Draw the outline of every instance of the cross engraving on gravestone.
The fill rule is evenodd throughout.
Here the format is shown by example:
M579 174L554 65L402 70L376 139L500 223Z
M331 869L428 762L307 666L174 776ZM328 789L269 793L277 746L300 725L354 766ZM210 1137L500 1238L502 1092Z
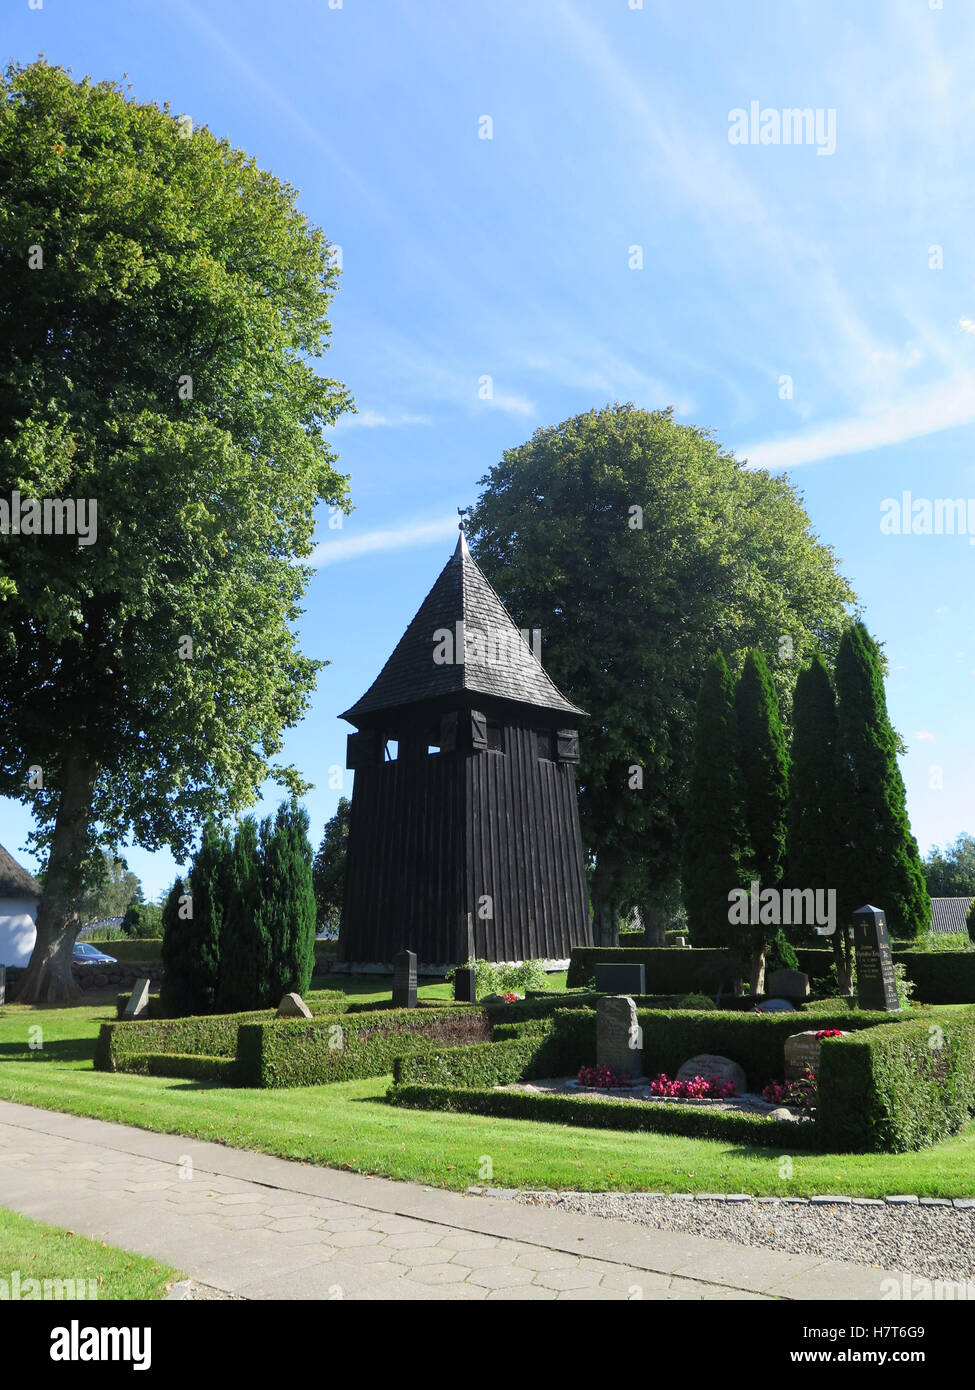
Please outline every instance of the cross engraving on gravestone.
M402 950L393 957L393 976L392 999L394 1007L417 1008L417 954L408 950Z
M889 940L884 911L867 904L853 914L853 924L857 979L857 990L860 1008L882 1011L900 1011Z
M637 1021L636 1007L633 999L627 996L606 995L599 999L597 1006L597 1066L607 1066L617 1073L632 1077L643 1075L642 1032Z

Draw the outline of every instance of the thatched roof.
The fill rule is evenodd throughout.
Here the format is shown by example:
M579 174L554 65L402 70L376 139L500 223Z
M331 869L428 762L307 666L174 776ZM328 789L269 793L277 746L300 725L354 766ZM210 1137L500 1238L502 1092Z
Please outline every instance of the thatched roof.
M40 898L42 891L41 885L0 845L0 899L11 899Z

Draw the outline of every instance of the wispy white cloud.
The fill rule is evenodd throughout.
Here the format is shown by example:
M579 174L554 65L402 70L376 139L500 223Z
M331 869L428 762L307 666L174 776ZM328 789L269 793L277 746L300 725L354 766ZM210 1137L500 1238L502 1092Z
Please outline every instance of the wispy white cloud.
M928 742L936 741L936 736L931 732L926 730L916 731L915 738L917 741Z
M873 414L832 421L820 427L791 437L759 442L736 449L738 456L747 459L749 467L773 470L794 467L832 457L862 453L884 446L893 445L943 430L975 422L975 372L961 372L945 383L937 383L915 391L900 403Z
M346 537L317 546L308 562L311 566L320 568L354 559L369 553L391 551L430 543L458 533L457 515L433 520L407 522L396 528L375 530L356 536Z
M349 413L341 416L332 427L332 431L366 428L423 426L431 424L429 417L423 415L403 413L389 415L370 410L362 410L355 413Z
M514 393L500 392L495 394L484 403L503 412L523 416L530 416L536 414L536 406L524 397Z

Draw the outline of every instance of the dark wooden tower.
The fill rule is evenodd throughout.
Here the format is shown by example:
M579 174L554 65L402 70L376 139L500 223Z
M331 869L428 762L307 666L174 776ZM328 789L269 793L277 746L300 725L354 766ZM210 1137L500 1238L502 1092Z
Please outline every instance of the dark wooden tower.
M573 767L578 760L577 723L586 716L557 690L470 553L462 530L456 550L375 682L361 699L341 716L357 728L348 738L348 764L354 775L339 960L385 963L406 946L425 964L459 963L467 957L469 919L476 957L497 960L568 957L573 946L593 944Z

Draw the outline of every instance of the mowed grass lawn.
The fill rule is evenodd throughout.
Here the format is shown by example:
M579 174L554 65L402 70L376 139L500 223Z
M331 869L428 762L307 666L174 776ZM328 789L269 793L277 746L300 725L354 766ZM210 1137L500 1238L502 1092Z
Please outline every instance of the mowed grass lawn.
M44 1292L44 1281L53 1281L53 1295L61 1297L106 1300L154 1300L163 1297L174 1282L181 1277L178 1271L152 1260L6 1210L0 1210L0 1276L9 1286L0 1292L0 1297L11 1297L10 1286L17 1271L20 1298L40 1298ZM29 1280L39 1281L40 1288L36 1291L27 1284Z
M53 1008L8 1006L0 1011L0 1098L274 1154L282 1157L462 1190L470 1185L595 1190L747 1192L758 1195L810 1195L829 1192L868 1196L907 1193L929 1196L975 1196L975 1125L938 1147L901 1155L787 1155L774 1150L665 1135L631 1134L504 1119L412 1111L384 1103L390 1077L291 1090L242 1090L205 1082L94 1072L92 1056L99 1025L116 1017L113 1006L106 1004ZM359 997L389 998L368 979L348 983ZM424 986L420 995L438 997L444 986ZM44 1045L31 1051L30 1036Z

